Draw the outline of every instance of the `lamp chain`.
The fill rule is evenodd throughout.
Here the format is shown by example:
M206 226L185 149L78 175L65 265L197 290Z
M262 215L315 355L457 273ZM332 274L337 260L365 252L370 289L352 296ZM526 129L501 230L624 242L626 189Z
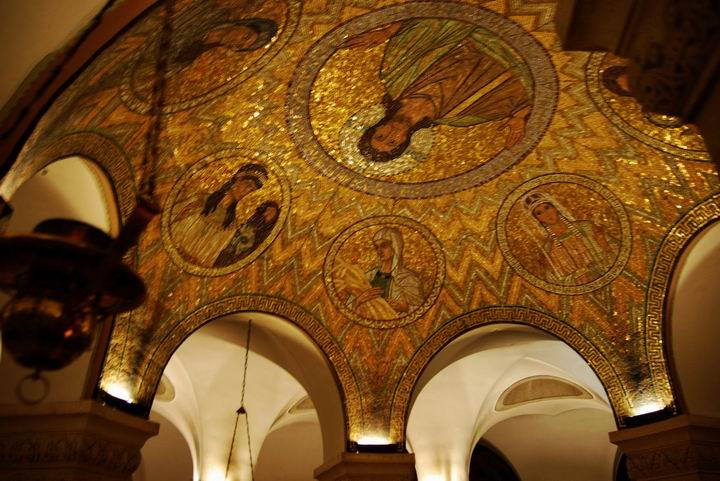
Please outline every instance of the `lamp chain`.
M175 11L175 0L165 0L162 28L159 37L158 46L155 53L155 75L152 87L150 110L151 123L146 133L145 150L141 165L142 180L140 187L140 194L152 200L154 195L159 155L159 139L163 126L162 110L165 103L167 79L168 60L171 44L173 31L172 24Z
M246 435L251 474L251 480L254 481L254 466L252 454L251 441L249 423L249 417L246 409L244 405L246 386L248 364L250 345L252 326L252 320L249 320L246 341L246 347L244 360L240 407L236 411L236 418L228 456L225 474L226 481L229 472L237 430L240 414L245 415Z

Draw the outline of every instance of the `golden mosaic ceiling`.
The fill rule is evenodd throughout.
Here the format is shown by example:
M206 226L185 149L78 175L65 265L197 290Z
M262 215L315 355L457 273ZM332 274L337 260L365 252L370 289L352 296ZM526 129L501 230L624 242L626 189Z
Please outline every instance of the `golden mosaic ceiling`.
M643 111L627 94L623 62L605 53L563 52L553 28L554 4L529 0L444 2L244 0L179 1L173 21L173 49L168 58L168 85L157 190L164 212L143 237L135 260L152 293L145 307L117 320L103 379L126 382L141 403L148 405L170 354L194 328L222 314L241 310L273 312L301 326L324 350L336 370L346 400L349 439L373 432L402 441L409 394L426 361L455 335L488 322L520 322L545 329L569 343L589 362L603 381L619 419L646 402L673 403L660 341L661 311L648 289L665 238L683 217L717 190L718 179L696 130L673 119ZM140 177L152 79L152 52L162 21L159 9L144 17L100 54L45 115L9 179L17 185L46 163L69 153L84 155L103 165L115 183L123 213L129 211Z

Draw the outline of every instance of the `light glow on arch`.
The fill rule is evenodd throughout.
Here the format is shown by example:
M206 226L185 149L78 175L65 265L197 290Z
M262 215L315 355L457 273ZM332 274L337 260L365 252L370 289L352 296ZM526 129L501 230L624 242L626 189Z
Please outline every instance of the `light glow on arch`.
M120 399L129 403L133 403L135 401L134 397L128 387L121 383L117 382L113 382L108 385L105 389L106 392L115 398Z
M392 443L387 437L379 435L365 435L367 436L362 436L356 441L360 445L387 445Z
M645 402L633 407L632 412L633 416L637 416L663 410L665 406L662 402L658 401L648 401L650 402Z
M226 481L225 473L223 469L217 467L212 469L208 472L208 477L207 481Z

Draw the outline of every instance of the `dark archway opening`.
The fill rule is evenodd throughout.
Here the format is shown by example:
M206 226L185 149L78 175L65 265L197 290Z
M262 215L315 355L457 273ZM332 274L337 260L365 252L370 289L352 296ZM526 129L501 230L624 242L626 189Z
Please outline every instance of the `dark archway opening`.
M498 453L493 449L480 441L475 447L471 456L469 468L469 481L520 481L510 464Z

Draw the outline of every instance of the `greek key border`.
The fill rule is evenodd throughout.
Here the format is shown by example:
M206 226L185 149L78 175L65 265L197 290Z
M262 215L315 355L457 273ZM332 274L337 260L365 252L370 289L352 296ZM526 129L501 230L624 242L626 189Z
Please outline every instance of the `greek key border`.
M469 312L451 320L424 342L410 360L395 391L391 408L390 431L391 439L404 439L405 428L410 411L409 401L422 373L434 356L455 338L478 327L499 323L513 323L535 327L554 335L574 349L588 364L598 376L608 395L618 426L624 425L622 419L630 414L630 410L624 385L608 359L601 353L599 349L570 325L552 316L530 308L519 306L492 306Z
M38 172L56 161L73 156L80 156L95 163L108 177L116 198L119 211L122 219L126 219L132 211L136 202L136 188L134 178L134 170L128 156L119 144L110 138L94 131L75 131L58 138L29 152L16 166L17 170L13 172L13 177L3 180L12 182L12 186L16 189Z
M678 260L695 236L709 225L720 219L720 193L715 193L686 213L670 230L664 238L658 251L651 273L646 298L646 318L645 331L646 353L657 398L669 404L674 403L674 389L668 368L667 353L664 347L665 325L670 311L669 292L672 280Z
M364 425L362 400L356 380L345 355L335 340L324 326L310 313L303 308L285 299L263 295L247 294L219 300L201 307L181 320L160 339L155 340L146 350L149 354L146 358L137 392L137 403L149 409L165 368L175 350L194 332L205 324L224 315L245 312L260 312L278 316L294 324L309 336L325 356L338 382L338 390L344 405L346 439L353 439L359 435ZM113 374L105 371L104 376Z

